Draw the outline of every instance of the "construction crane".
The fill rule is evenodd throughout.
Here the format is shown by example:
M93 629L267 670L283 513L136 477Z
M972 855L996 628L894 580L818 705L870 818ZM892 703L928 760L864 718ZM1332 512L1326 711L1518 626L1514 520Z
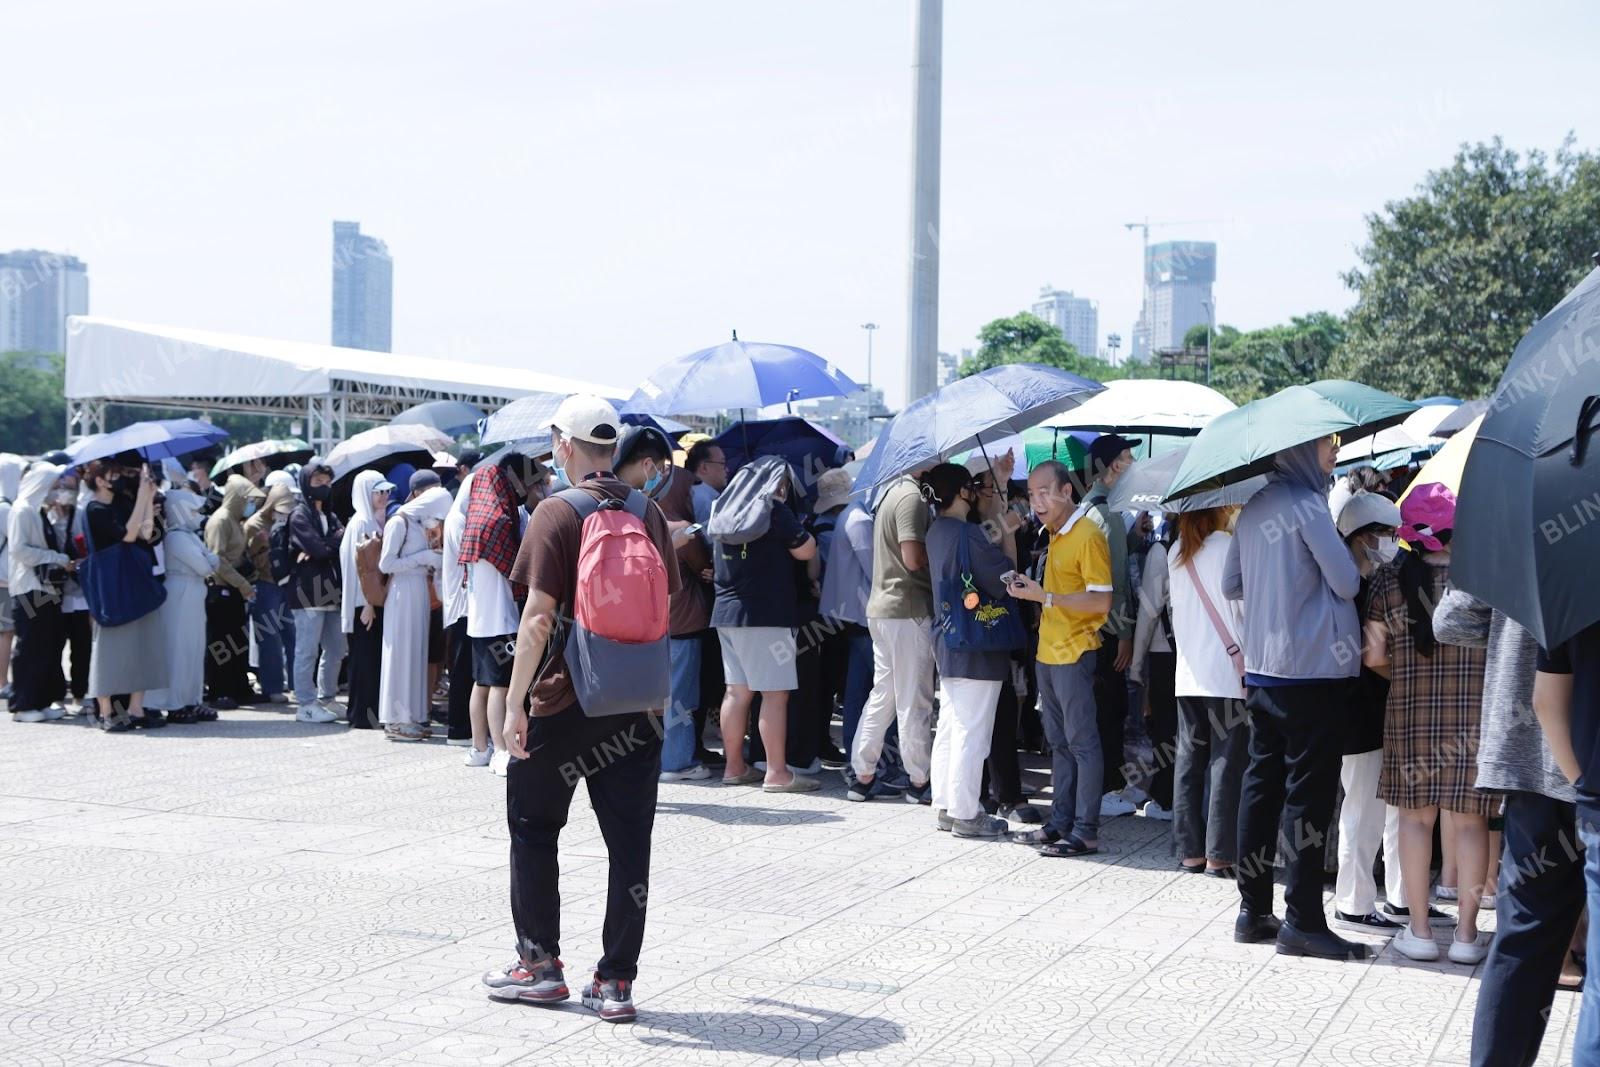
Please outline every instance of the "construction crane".
M1152 223L1146 217L1143 221L1124 223L1125 230L1141 230L1145 257L1141 262L1141 265L1147 259L1149 229L1153 226L1158 227L1189 225L1208 225L1219 224L1225 220L1197 220L1163 221Z

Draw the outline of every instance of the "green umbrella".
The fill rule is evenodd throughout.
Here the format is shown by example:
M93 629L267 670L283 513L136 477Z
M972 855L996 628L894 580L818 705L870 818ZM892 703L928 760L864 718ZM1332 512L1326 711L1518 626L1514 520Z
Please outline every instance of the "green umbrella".
M1076 470L1084 469L1087 455L1086 446L1070 430L1039 426L985 445L983 450L992 460L1009 450L1015 457L1014 477L1023 478L1038 464L1047 460L1055 459ZM952 456L952 462L964 463L978 450L973 450Z
M314 451L309 442L296 438L268 440L246 445L227 454L215 463L210 473L212 479L230 469L242 466L252 460L280 461L279 465L290 462L303 462L311 457Z
M1366 435L1400 422L1417 408L1417 404L1357 383L1340 380L1324 380L1305 385L1290 386L1272 395L1217 416L1200 431L1172 482L1166 500L1173 500L1204 489L1213 489L1272 471L1276 453L1336 433L1352 437Z

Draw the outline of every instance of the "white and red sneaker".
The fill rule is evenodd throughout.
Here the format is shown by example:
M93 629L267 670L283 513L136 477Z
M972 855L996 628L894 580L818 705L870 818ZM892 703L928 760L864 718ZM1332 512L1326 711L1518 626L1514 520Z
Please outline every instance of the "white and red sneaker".
M567 1001L571 994L565 981L561 961L556 959L531 968L520 959L502 971L485 972L482 980L491 998L506 1001L520 1001L538 1004L552 1004Z
M632 981L619 979L603 980L597 973L592 983L582 994L582 1002L585 1007L596 1011L602 1021L617 1023L633 1022L637 1018L632 996Z

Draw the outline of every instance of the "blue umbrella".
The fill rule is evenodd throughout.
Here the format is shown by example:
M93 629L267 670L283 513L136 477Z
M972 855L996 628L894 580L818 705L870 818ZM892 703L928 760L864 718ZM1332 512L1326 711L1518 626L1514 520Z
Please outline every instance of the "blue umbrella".
M861 387L819 355L788 345L740 341L735 333L732 341L671 360L648 376L624 405L627 411L650 414L711 413L726 410L755 408L809 398L849 395Z
M69 446L66 451L75 465L128 452L136 452L147 460L160 459L202 450L229 436L227 431L199 419L182 418L139 422L120 429L87 437Z
M430 426L452 436L473 430L485 414L480 408L464 402L451 400L440 400L417 405L391 420L391 424L413 424Z
M715 438L715 443L724 451L729 476L749 460L764 455L774 455L785 459L793 469L800 473L807 499L814 499L817 476L823 471L844 465L854 458L854 452L835 435L806 419L796 416L785 416L777 419L743 421L735 423Z
M625 412L620 415L621 421L627 425L649 426L658 430L675 444L678 438L690 431L691 426L665 416L655 416L634 412Z
M515 400L487 417L482 424L480 442L485 445L516 441L549 441L550 421L566 398L566 394L536 393Z
M1035 364L1005 364L953 382L909 405L882 429L854 482L854 493L865 493L903 473L960 452L986 445L1036 425L1044 419L1076 406L1106 388L1099 383L1061 370Z

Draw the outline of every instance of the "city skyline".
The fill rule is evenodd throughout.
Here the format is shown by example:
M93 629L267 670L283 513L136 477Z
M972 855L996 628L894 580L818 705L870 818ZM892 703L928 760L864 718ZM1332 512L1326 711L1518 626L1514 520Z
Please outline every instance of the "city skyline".
M393 262L385 242L371 235L361 234L359 222L333 221L331 324L331 343L336 346L386 352L392 352Z
M67 316L88 314L89 290L86 264L75 256L37 249L19 249L0 254L0 352L61 353L65 350Z
M3 245L68 250L94 266L96 312L110 317L310 341L328 338L327 219L360 218L404 256L406 300L394 308L393 346L401 351L557 371L581 361L588 376L629 388L656 365L728 335L800 344L865 380L864 322L877 321L875 381L899 404L905 341L911 38L909 5L822 1L795 11L710 1L687 12L641 3L541 18L536 9L473 3L471 20L425 8L368 11L288 0L241 38L228 11L199 9L156 36L133 9L92 0L76 6L26 5L7 15L12 84L45 87L0 103L0 145L52 166L13 168L0 207ZM1225 244L1227 263L1215 293L1223 322L1248 330L1352 303L1339 274L1354 267L1367 215L1412 192L1428 170L1448 166L1459 144L1503 136L1510 147L1553 150L1570 130L1587 146L1600 140L1600 100L1583 77L1600 10L1570 1L1546 9L1568 32L1553 36L1484 2L1401 7L1358 2L1333 24L1310 10L1218 4L1202 19L1157 18L1112 7L946 5L939 349L970 347L984 322L1020 311L1045 279L1098 300L1101 331L1128 337L1140 307L1141 240L1123 224L1149 217L1153 236ZM1540 69L1540 78L1485 81L1484 68ZM1044 134L1063 113L1074 116L1071 138ZM1096 42L1062 65L1061 50L1075 40ZM1163 220L1220 220L1174 227Z

